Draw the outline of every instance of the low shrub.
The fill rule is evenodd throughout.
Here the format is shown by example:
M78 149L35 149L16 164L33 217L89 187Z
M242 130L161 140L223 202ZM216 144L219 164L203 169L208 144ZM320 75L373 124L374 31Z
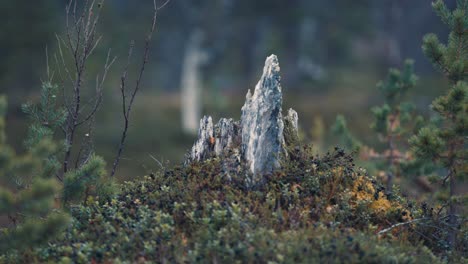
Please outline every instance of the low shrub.
M91 262L106 263L150 262L231 263L290 263L294 262L335 263L433 263L443 262L426 247L419 242L408 239L411 229L404 226L379 236L377 232L393 224L413 219L413 212L397 194L391 200L382 192L383 188L361 168L355 168L352 156L338 148L322 157L313 157L309 147L297 147L290 155L283 169L268 176L267 184L263 187L245 188L244 179L248 170L242 168L234 175L227 175L218 159L162 171L131 182L125 182L119 195L115 198L105 201L89 198L86 204L72 207L73 223L64 236L35 252L40 262L85 263Z

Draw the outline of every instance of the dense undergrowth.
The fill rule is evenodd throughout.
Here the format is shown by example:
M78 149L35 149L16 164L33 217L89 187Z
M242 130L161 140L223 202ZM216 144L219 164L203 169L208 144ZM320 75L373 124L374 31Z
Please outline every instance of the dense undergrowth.
M437 263L466 257L466 242L459 241L460 248L450 255L440 255L442 249L424 237L437 228L433 219L424 208L395 194L388 198L384 193L384 187L361 168L356 168L351 155L338 148L322 157L313 156L308 146L294 148L284 168L267 177L267 182L263 187L245 188L244 178L246 171L242 168L235 174L224 172L219 159L159 171L139 180L123 183L120 194L106 201L90 196L85 204L71 207L73 223L62 236L43 247L34 250L23 256L23 261L36 262L87 263L175 262L222 263L293 263ZM15 254L3 256L3 261L17 261ZM406 223L387 231L383 229L398 223ZM458 237L466 240L466 233Z

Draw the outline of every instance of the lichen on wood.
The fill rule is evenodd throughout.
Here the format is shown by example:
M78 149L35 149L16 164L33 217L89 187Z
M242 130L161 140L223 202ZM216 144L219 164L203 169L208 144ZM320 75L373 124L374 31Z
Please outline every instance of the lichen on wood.
M245 103L241 111L241 120L236 123L233 119L221 118L215 126L211 117L205 116L200 122L200 127L197 140L192 148L188 162L201 161L214 157L222 158L228 163L233 160L239 160L250 172L254 176L249 179L254 182L262 181L264 175L272 172L280 167L280 159L287 154L287 145L297 144L298 138L298 119L296 111L290 109L284 118L282 114L282 93L280 71L278 59L274 54L266 59L263 73L252 94L250 89L247 93Z

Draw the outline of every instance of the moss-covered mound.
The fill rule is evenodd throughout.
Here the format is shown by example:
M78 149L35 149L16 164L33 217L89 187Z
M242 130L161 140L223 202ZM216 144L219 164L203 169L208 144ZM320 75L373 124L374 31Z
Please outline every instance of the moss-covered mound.
M92 198L84 205L72 207L73 223L63 237L31 253L28 261L72 263L151 263L158 262L175 263L290 263L294 262L311 263L435 263L442 262L429 249L409 236L411 224L395 228L382 235L376 234L381 230L399 222L409 222L414 216L406 203L396 196L390 199L385 195L381 186L362 169L355 168L352 157L339 149L322 157L313 157L308 147L293 149L284 169L268 176L266 184L260 187L246 188L243 180L247 170L240 169L236 175L224 173L219 160L214 159L164 171L124 184L118 197L104 203Z

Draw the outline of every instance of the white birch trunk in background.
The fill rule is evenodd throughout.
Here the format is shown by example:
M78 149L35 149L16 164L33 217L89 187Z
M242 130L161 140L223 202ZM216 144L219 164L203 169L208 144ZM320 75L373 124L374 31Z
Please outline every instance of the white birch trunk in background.
M181 81L181 101L182 127L184 132L193 134L197 133L202 110L201 94L202 90L200 66L206 61L207 56L201 47L203 36L202 30L194 30L191 35L187 44L182 68Z

